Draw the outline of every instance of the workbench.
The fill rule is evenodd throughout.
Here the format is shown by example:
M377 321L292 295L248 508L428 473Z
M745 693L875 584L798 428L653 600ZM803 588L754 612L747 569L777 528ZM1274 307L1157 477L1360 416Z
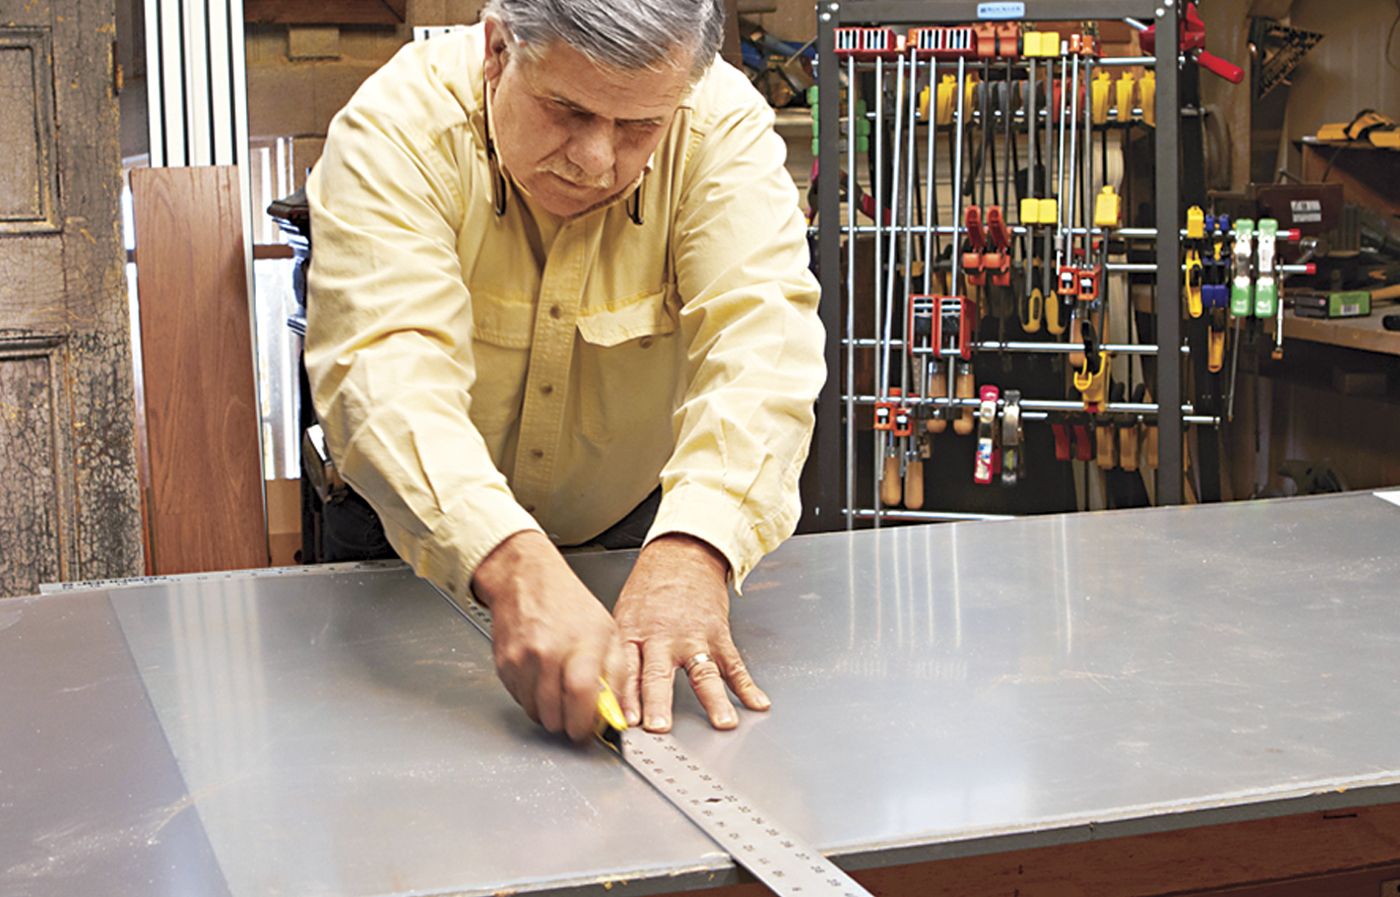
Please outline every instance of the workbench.
M1400 306L1389 302L1375 304L1371 315L1365 317L1325 319L1298 316L1291 309L1287 311L1284 321L1285 350L1289 340L1299 340L1393 356L1400 356L1400 332L1386 330L1383 325L1383 318L1400 310ZM1275 326L1272 320L1267 322L1266 332L1272 336Z
M1400 500L1359 493L1317 498L1037 518L796 537L761 564L732 608L735 637L775 707L725 734L710 730L682 684L675 737L735 789L833 857L879 894L1159 894L1249 885L1300 894L1376 894L1380 882L1400 878ZM352 565L86 584L0 605L0 895L396 895L762 893L714 845L604 747L573 747L532 725L495 680L489 644L432 588L398 565ZM630 552L573 556L581 578L610 603L626 577Z

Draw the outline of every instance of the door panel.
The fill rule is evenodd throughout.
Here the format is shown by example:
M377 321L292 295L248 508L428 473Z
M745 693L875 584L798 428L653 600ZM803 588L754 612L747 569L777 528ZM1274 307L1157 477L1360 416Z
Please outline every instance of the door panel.
M52 68L49 31L39 28L2 28L0 32L0 234L55 230L54 210L56 169L52 143L54 131L51 89Z
M120 158L112 60L115 26L113 0L0 0L0 185L0 596L33 593L41 581L137 575L143 568L139 497L136 474L129 315L119 228Z
M40 581L57 579L62 570L63 543L59 522L67 517L60 503L57 473L53 461L58 453L55 429L54 383L51 352L28 354L32 349L18 348L7 353L0 349L0 480L13 504L8 513L0 513L0 544L7 548L0 556L0 594L12 594L30 589L36 576Z

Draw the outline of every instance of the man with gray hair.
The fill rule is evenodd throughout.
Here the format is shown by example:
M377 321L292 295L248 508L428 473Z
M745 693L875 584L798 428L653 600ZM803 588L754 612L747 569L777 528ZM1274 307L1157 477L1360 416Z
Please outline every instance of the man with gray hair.
M329 446L342 474L376 509L394 548L421 574L463 602L473 595L494 612L496 668L509 693L545 728L581 740L591 732L600 675L615 687L629 722L662 732L670 727L674 674L682 667L714 727L738 724L725 684L749 710L766 710L770 702L749 676L729 631L729 584L738 587L757 561L793 533L799 512L798 483L825 369L803 221L771 112L740 72L716 60L724 16L719 0L490 0L478 26L407 47L366 82L336 118L308 187L316 249L310 275L306 364ZM590 542L651 506L655 517L611 616L572 572L555 546Z

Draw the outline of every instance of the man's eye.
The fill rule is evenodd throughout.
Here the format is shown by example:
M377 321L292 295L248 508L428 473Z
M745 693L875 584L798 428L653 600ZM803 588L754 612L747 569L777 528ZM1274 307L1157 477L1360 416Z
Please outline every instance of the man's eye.
M562 118L586 118L589 114L576 108L557 101L551 104L555 113Z

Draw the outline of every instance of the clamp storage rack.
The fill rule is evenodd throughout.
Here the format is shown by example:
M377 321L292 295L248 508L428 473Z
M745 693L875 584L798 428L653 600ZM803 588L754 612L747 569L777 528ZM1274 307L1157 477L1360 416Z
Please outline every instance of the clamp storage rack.
M979 519L989 514L922 510L923 471L916 445L929 446L929 434L976 440L977 482L999 476L1003 453L1021 458L1021 429L1069 412L1098 414L1106 436L1116 432L1109 421L1150 418L1155 429L1156 502L1183 502L1183 424L1216 422L1182 405L1182 206L1179 185L1179 70L1175 51L1165 66L1152 56L1109 58L1098 55L1090 32L1070 34L1070 23L1110 19L1154 26L1157 34L1177 35L1181 22L1176 0L1038 0L987 3L968 0L850 0L818 4L816 247L830 377L820 399L806 501L809 529L851 528L858 521ZM1115 96L1120 107L1135 105L1133 88L1090 99L1112 69L1155 72L1155 95L1143 87L1138 115L1154 125L1153 228L1124 228L1106 223L1117 216L1118 197L1091 189L1090 123ZM1080 377L1076 399L975 387L971 363L988 353L1061 355ZM1095 326L1107 273L1155 277L1155 343L1114 345ZM978 302L1013 281L1025 290L1016 306L1023 330L1046 330L1037 341L977 339ZM965 149L974 122L995 166L1003 129L1002 179L1006 202L969 199L965 204ZM1152 400L1108 394L1102 366L1132 356L1156 356ZM1106 257L1109 236L1153 244L1152 262L1112 263ZM953 220L938 223L935 155L953 168ZM856 332L857 281L873 290L874 337ZM874 353L872 390L857 388L857 353ZM1012 200L1015 149L1023 138L1031 160ZM871 475L859 474L857 441L872 436ZM857 163L872 154L869 196L857 181ZM856 243L868 236L874 264L858 264ZM1035 185L1037 152L1044 153L1044 184ZM921 198L919 169L926 169L927 197ZM945 127L950 134L946 148L934 145ZM873 77L874 91L867 97L861 83ZM1047 382L1045 394L1064 387ZM984 72L976 92L971 78ZM1000 482L1015 483L1014 469Z

